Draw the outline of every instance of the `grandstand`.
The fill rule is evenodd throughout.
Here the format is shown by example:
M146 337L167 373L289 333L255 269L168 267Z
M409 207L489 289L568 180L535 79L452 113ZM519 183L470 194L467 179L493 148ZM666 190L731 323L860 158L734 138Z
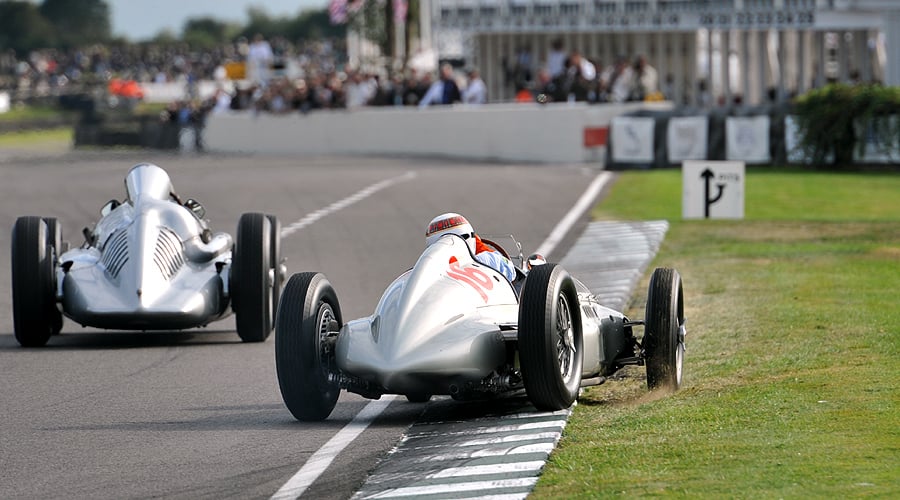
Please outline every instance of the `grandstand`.
M606 67L618 56L644 55L657 72L661 83L668 81L668 98L678 103L701 105L705 87L709 90L711 102L756 104L783 99L829 81L881 82L900 86L900 1L892 0L422 0L422 45L442 59L457 60L480 69L493 101L510 100L515 90L509 79L510 61L525 60L535 69L546 62L552 40L561 39L566 50L576 50ZM886 54L894 54L893 62Z

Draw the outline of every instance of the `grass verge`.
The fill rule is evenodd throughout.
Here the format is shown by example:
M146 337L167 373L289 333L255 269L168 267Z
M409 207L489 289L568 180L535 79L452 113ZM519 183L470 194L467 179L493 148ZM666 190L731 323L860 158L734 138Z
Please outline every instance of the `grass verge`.
M684 389L667 396L646 393L643 369L627 369L614 381L585 391L533 494L532 498L589 498L615 496L646 496L799 498L861 496L892 497L900 494L900 390L900 291L900 175L814 173L749 169L746 181L746 218L741 221L681 221L679 170L622 173L610 196L594 210L595 218L624 220L667 219L672 224L653 266L677 267L684 278L688 331ZM647 284L646 276L635 293L628 315L642 318Z
M71 144L73 140L73 132L72 127L64 127L51 129L14 132L0 134L0 148L14 148L24 147L31 148L44 146L49 144L56 145L60 145Z
M70 117L75 113L62 111L54 107L48 106L14 106L13 108L4 113L0 113L0 122L12 122L32 120L49 119L66 118Z

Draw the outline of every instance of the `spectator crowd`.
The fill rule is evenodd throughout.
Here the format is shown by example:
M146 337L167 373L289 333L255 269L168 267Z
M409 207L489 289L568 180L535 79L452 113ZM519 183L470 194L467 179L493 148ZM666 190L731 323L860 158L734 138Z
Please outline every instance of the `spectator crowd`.
M307 112L320 109L357 108L364 106L424 106L457 103L478 104L488 102L487 88L477 69L471 68L463 73L446 64L441 65L436 73L409 68L391 75L350 67L338 41L323 41L297 45L282 38L267 40L258 35L249 40L244 38L207 50L194 50L184 43L163 44L149 43L107 46L97 45L69 51L51 49L33 52L21 58L13 52L0 53L0 90L26 91L34 95L54 95L83 85L100 84L114 80L185 84L187 99L171 104L168 116L185 116L185 108L197 112L237 110L272 113ZM517 50L514 58L502 61L501 73L507 88L514 91L514 100L520 102L552 102L566 101L611 102L663 99L656 70L642 56L632 59L622 56L606 67L575 50L565 51L561 40L555 40L546 50L544 60L538 61L525 46ZM221 83L215 95L203 102L198 102L197 83L203 80ZM240 63L244 72L234 85L224 85L231 76L228 66Z

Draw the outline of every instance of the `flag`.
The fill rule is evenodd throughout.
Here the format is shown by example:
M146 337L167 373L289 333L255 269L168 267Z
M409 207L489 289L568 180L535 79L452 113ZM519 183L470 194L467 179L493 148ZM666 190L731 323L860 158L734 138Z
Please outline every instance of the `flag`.
M343 24L347 22L348 18L347 0L330 0L329 5L329 16L331 24L335 25L339 24Z
M408 0L393 0L394 22L400 24L405 23L407 15L408 5Z

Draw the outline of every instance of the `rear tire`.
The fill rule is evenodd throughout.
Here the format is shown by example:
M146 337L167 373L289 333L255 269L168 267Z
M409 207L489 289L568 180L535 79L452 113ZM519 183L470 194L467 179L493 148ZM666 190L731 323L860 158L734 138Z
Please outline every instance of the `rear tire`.
M274 316L273 289L270 274L272 270L271 255L272 228L269 219L262 213L245 213L241 217L238 227L236 246L233 258L230 290L236 318L237 333L244 342L263 342L272 330Z
M533 267L526 279L520 298L518 329L518 339L520 366L527 395L538 410L554 411L567 408L576 400L581 381L583 360L583 347L577 295L573 279L563 267L553 264Z
M651 277L645 314L645 330L642 345L645 357L648 388L675 391L681 387L683 370L685 324L682 281L678 271L668 268L656 268Z
M277 375L280 389L285 405L295 418L302 421L318 421L326 419L335 407L340 391L339 384L329 376L337 372L333 353L327 341L336 323L338 330L342 324L340 306L335 292L328 280L320 273L305 272L292 275L286 285L279 305L275 333L275 351Z
M37 347L44 346L52 335L57 324L61 325L61 318L57 318L60 314L55 302L56 294L54 260L55 250L49 240L46 222L39 217L28 216L17 218L12 234L12 295L15 337L22 347Z

